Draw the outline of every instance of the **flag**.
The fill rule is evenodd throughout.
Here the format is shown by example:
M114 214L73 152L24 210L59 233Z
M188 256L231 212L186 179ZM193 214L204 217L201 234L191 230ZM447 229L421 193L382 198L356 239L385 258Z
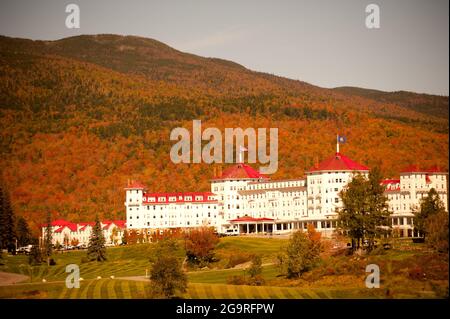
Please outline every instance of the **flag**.
M248 151L248 149L241 145L240 146L240 150L241 152Z
M345 136L342 136L338 135L337 140L337 142L343 144L344 142L345 144L347 140Z
M428 174L425 175L426 184L430 184L431 182L431 180Z

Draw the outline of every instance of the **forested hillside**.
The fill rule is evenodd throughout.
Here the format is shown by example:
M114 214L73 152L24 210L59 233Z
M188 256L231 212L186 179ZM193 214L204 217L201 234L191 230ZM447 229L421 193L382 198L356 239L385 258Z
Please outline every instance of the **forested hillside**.
M359 90L325 89L302 82L252 71L233 62L196 56L175 50L155 40L111 35L73 37L56 41L37 41L0 37L0 146L2 175L10 192L15 210L34 225L44 221L47 210L54 215L75 221L92 220L96 212L103 218L124 218L124 187L129 179L139 179L155 191L207 190L216 165L196 164L172 164L169 157L171 129L178 126L191 127L193 119L201 119L203 127L255 127L279 127L279 169L271 178L290 178L300 176L315 162L334 154L336 132L347 136L348 142L340 148L343 153L368 166L380 165L386 177L396 176L403 167L412 163L426 166L435 165L448 169L448 119L442 115L448 113L448 98L406 93L393 95L367 94Z

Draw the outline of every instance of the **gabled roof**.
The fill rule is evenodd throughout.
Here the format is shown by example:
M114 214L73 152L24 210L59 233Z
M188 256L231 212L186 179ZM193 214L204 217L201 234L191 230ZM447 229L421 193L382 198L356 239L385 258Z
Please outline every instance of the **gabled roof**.
M369 168L356 162L338 152L335 155L320 163L316 166L314 166L307 172L330 171L369 171Z
M69 222L65 220L61 219L50 222L52 223L49 224L54 227L60 227L54 232L60 232L65 228L63 227L67 227L72 231L76 231L77 229L77 224ZM45 223L41 225L41 227L45 227L48 225Z
M262 174L261 174L250 166L242 163L239 163L239 164L229 167L223 171L223 172L220 176L213 178L214 180L233 179L268 179L268 177Z
M400 183L400 179L385 179L387 180L383 180L382 183L384 185L392 184L396 184Z
M76 232L77 230L82 231L84 231L88 226L93 227L95 224L95 222L86 222L74 223L61 219L60 220L56 220L50 223L54 227L59 227L54 232L59 233L63 231L66 227L70 229L72 232ZM101 224L104 224L103 229L107 229L109 226L113 224L120 228L125 228L125 220L118 220L112 221L104 220L106 221L101 221ZM46 227L46 224L41 224L41 227Z

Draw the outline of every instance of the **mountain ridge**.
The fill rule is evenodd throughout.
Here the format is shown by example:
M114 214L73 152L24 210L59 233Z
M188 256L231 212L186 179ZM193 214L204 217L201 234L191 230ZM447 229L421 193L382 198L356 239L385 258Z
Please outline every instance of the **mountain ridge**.
M370 167L380 166L386 177L395 177L407 164L436 165L448 169L448 120L436 114L434 108L430 114L420 109L433 102L434 97L425 96L416 101L417 96L403 95L399 97L369 96L365 93L321 88L308 83L250 70L233 62L200 57L178 51L156 40L145 40L112 35L95 37L87 35L47 42L0 37L0 122L3 128L0 134L1 174L10 191L15 211L36 226L38 222L44 222L47 210L54 216L74 221L91 220L97 212L104 219L123 219L123 188L128 179L140 180L156 191L209 190L208 178L220 164L175 164L170 161L169 154L172 143L169 139L171 128L182 126L191 129L193 119L202 119L202 127L217 127L222 131L227 127L279 128L279 170L271 177L275 179L302 176L316 161L325 159L334 153L336 133L347 136L348 142L340 150L354 160Z

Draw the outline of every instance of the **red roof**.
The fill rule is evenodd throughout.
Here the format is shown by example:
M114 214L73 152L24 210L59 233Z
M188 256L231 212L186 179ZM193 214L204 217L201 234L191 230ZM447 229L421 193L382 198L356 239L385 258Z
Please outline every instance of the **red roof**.
M236 219L230 220L230 222L255 222L270 221L274 221L274 219L268 218L262 217L264 218L255 218L248 216L243 216L245 217L240 217Z
M125 221L123 220L117 220L115 221L103 221L100 223L104 224L103 229L109 229L110 226L113 225L117 226L119 228L125 228Z
M148 187L142 183L138 181L131 181L133 182L129 183L125 189L145 189Z
M326 171L368 171L369 168L356 162L345 156L340 153L336 153L334 156L322 162L316 166L314 166L307 172Z
M77 229L77 225L74 223L72 223L62 219L60 219L51 222L51 226L55 227L58 226L60 227L56 230L56 232L60 232L65 228L63 227L67 227L72 231L76 231ZM46 227L47 224L43 223L42 227Z
M58 226L60 227L55 230L56 233L62 232L62 230L66 227L68 227L73 232L77 231L78 227L80 227L79 231L83 231L85 230L87 226L92 226L91 227L95 225L95 222L87 222L73 223L65 220L59 219L61 220L56 220L52 222L51 223L52 226ZM100 222L107 225L102 228L106 229L113 223L120 228L125 228L125 221L123 220L117 220L113 221L104 221ZM46 224L41 224L41 227L46 227Z
M382 183L384 185L392 184L396 184L400 183L400 180L398 179L385 179L387 180L383 180Z
M429 168L422 168L417 165L409 165L402 170L401 173L444 173L444 171L442 170L437 166L436 165Z
M213 178L216 179L268 179L268 177L262 174L261 174L250 166L242 163L238 164L230 167L224 170L221 176Z
M396 192L400 191L400 180L398 179L386 179L381 182L382 185L386 186L385 192Z
M215 194L211 192L176 192L174 193L145 193L143 197L143 203L151 205L158 204L183 203L187 202L208 203L208 202L212 203L216 203L217 199L215 197L209 198L212 196L215 196Z

